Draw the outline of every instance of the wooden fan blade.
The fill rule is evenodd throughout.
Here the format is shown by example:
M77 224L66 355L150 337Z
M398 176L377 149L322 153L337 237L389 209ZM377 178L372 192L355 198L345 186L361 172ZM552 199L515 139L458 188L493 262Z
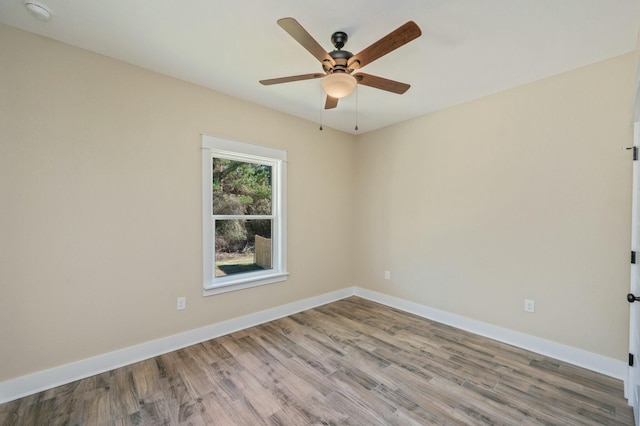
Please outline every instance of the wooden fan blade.
M324 77L326 74L318 73L308 74L300 75L285 77L262 80L258 81L264 85L268 85L284 83L296 81L305 80Z
M399 94L403 94L410 88L409 84L399 82L368 74L362 73L355 73L354 76L359 84Z
M309 33L293 18L289 17L277 20L277 23L290 35L308 51L317 59L322 63L328 61L332 66L335 65L335 61Z
M355 55L350 58L348 62L348 68L355 69L360 68L387 54L418 37L423 33L415 22L409 21L403 25Z
M325 104L325 109L332 109L337 107L338 101L339 99L327 95L326 101Z

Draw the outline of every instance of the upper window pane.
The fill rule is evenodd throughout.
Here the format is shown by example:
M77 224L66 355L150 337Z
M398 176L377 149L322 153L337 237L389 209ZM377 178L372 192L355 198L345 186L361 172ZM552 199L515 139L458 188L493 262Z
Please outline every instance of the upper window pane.
M213 157L212 162L212 211L214 215L272 215L272 166L218 158Z

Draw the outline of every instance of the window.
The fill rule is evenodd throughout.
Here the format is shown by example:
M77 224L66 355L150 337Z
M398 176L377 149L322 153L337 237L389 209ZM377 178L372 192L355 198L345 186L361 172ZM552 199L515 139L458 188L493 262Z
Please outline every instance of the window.
M286 271L285 217L286 151L202 135L203 203L203 249L204 295L212 295L286 280L288 275Z

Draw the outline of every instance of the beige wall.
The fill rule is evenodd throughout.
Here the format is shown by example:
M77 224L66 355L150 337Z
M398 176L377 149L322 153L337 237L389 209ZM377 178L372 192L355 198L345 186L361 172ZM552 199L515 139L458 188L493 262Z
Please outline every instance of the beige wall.
M327 129L318 132L318 125L259 107L227 96L5 26L0 26L0 283L0 381L350 286L354 279L351 256L354 137ZM288 206L290 280L284 283L202 298L201 182L200 133L287 149L289 157ZM187 309L179 312L175 309L177 296L187 297Z
M624 299L629 287L631 153L620 149L632 144L631 97L636 54L629 54L418 118L357 138L357 285L436 308L625 361L628 347L628 304ZM524 298L536 300L536 314L524 313ZM384 281L384 270L391 270L391 281Z

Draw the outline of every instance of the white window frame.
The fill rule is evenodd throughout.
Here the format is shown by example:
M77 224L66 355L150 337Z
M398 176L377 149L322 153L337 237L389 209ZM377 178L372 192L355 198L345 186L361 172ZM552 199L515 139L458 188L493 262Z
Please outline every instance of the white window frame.
M284 281L288 278L286 263L286 174L287 152L283 150L230 140L203 134L202 139L202 182L203 224L203 295L207 296L259 286ZM221 277L216 277L214 273L214 258L215 254L213 232L212 191L212 157L269 165L272 167L272 216L251 216L255 218L272 218L272 269L244 273Z

